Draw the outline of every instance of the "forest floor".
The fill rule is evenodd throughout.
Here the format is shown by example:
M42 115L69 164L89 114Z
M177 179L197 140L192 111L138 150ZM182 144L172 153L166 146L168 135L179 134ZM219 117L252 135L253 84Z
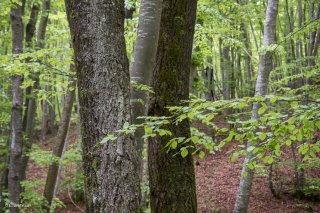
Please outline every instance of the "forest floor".
M203 213L231 213L234 206L235 200L241 172L241 168L243 159L239 158L236 162L231 163L230 157L235 145L231 144L222 152L218 152L213 155L207 154L204 159L196 159L195 169L196 173L197 198L198 202L198 212ZM256 172L252 189L252 193L250 198L249 213L300 213L309 212L320 213L320 202L315 202L307 200L302 200L295 198L288 193L284 195L279 199L273 197L268 185L267 175L263 172ZM56 213L71 213L84 212L84 205L75 203L72 199L70 194L70 190L64 189L59 192L58 197L65 203L65 207L57 210ZM28 171L28 180L45 180L47 169L36 165L34 161L31 161ZM54 137L48 136L46 142L40 145L41 149L46 150L51 150L54 142ZM63 170L62 175L62 181L68 175L76 172L75 167L66 165ZM74 144L77 137L76 127L72 125L71 132L68 137L69 144ZM39 188L39 191L44 190Z

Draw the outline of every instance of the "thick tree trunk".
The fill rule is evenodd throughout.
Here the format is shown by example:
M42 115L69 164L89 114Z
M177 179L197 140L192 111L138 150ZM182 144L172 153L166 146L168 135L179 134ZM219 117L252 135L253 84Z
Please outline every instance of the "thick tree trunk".
M61 158L63 154L64 147L66 146L66 140L69 128L69 125L72 112L72 108L74 100L75 94L75 87L76 85L74 79L70 79L71 83L73 81L70 86L72 87L67 92L65 104L63 109L63 113L62 118L57 135L57 142L54 147L52 154L56 159L61 159ZM44 196L47 201L50 206L55 195L54 193L55 189L56 181L58 177L59 165L61 164L55 161L49 166L44 192Z
M78 81L82 140L86 198L86 212L90 213L103 212L139 212L139 168L138 164L139 160L137 146L131 135L121 135L115 140L100 144L103 138L122 128L125 123L130 122L130 108L129 65L126 53L124 34L124 0L107 1L97 0L90 1L84 0L66 0L67 13L72 35Z
M181 100L188 100L189 96L189 78L191 62L191 57L196 11L196 0L178 0L174 1L168 0L164 0L163 5L157 54L157 61L159 64L154 71L153 88L155 93L150 100L149 115L158 116L169 115L166 106L181 105ZM173 156L173 152L167 153L164 147L170 139L169 137L157 137L149 140L148 156L150 184L151 206L151 211L156 213L159 212L197 212L197 208L193 159L191 153L184 158L179 155ZM166 127L172 131L174 137L190 137L190 123L186 120L177 126L172 123Z
M242 170L241 178L234 210L232 211L235 213L243 213L247 212L248 208L249 201L251 188L254 174L254 170L249 169L247 164L252 161L255 156L252 152L249 152L244 162ZM269 75L273 67L272 60L272 52L268 52L263 55L260 55L259 64L259 70L257 80L256 82L255 95L261 95L263 96L267 94L268 89ZM266 20L264 30L264 46L269 46L275 42L276 24L277 15L278 11L278 0L269 0L267 9L266 14ZM259 117L258 110L260 106L259 104L254 104L252 114L252 120L257 120Z
M150 86L152 77L153 70L155 66L155 60L158 41L160 25L160 21L162 4L162 0L142 0L141 2L139 20L139 24L136 43L134 49L133 57L130 68L131 80L136 82L142 84ZM133 89L131 93L132 123L137 124L142 122L137 118L146 115L147 111L146 107L148 100L148 94L144 91ZM135 134L135 139L138 145L139 150L139 154L142 156L143 147L144 141L142 137L144 133L142 129L138 129ZM140 177L142 180L143 166L142 158L141 156L140 165ZM143 103L140 103L142 99Z
M21 178L20 173L22 152L23 134L22 107L23 109L23 92L21 88L23 80L23 76L18 75L14 74L12 77L12 96L13 94L12 103L11 121L12 129L12 134L10 155L8 181L8 185L9 199L11 204L10 211L12 213L19 212L19 208L14 205L20 204L20 196L21 188L20 184ZM14 4L10 14L12 30L12 54L19 54L23 52L24 27L22 20L22 12L23 14L22 6L19 5L20 1Z

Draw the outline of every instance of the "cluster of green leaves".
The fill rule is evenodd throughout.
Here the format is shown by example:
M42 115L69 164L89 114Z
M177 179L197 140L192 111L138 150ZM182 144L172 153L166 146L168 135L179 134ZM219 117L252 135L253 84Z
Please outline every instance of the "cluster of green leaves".
M126 123L123 128L117 132L118 135L109 135L100 143L106 143L110 140L116 139L119 134L133 134L137 128L144 128L145 133L144 138L160 136L172 136L171 130L166 129L166 125L170 123L178 124L184 120L187 119L193 122L199 121L214 131L214 135L209 135L195 128L191 130L192 134L190 138L181 137L169 139L166 147L168 151L175 150L184 157L190 154L198 154L200 158L204 157L207 150L212 153L222 149L227 143L236 142L238 148L235 149L231 158L233 161L252 152L255 156L252 162L249 162L249 168L253 169L257 163L272 164L276 158L281 157L283 147L290 146L294 143L298 148L298 152L302 155L305 162L309 159L317 158L320 151L320 142L317 136L317 132L320 131L320 123L319 119L320 113L320 100L308 101L300 102L291 98L273 95L264 97L260 96L229 100L224 100L212 102L200 99L191 100L187 106L180 106L168 107L169 111L173 114L169 117L141 117L146 121L138 125L130 125ZM222 128L215 124L215 117L228 111L233 111L234 121L229 120L229 124L232 124L233 128ZM258 113L261 117L257 120L251 120L251 107L254 103L260 105ZM224 135L222 140L218 141L213 139Z
M22 187L25 189L21 194L22 199L22 203L20 209L21 212L25 213L32 212L36 212L43 213L47 212L48 207L48 203L42 195L42 194L38 189L44 184L42 180L40 180L26 181L28 180L21 182ZM60 208L65 206L63 202L61 202L58 198L54 198L50 207L50 213L53 212L56 208Z

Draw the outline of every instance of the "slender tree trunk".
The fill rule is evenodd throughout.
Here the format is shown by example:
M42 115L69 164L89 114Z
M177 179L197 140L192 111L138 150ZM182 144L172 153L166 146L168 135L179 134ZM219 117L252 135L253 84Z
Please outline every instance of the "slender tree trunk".
M74 79L70 79L71 83L71 87L67 92L65 104L63 109L63 113L62 118L57 135L57 142L54 147L52 154L54 158L59 159L62 157L64 148L66 145L66 140L69 128L69 125L72 112L72 108L74 100L75 94L75 84L76 86ZM44 196L50 206L55 195L54 192L55 187L57 178L58 178L58 172L60 164L60 163L55 161L50 164L47 176L44 192ZM49 208L48 211L49 213Z
M121 129L125 123L130 122L130 88L129 65L126 53L124 34L124 0L107 1L95 0L91 1L83 0L66 0L67 15L71 30L77 73L79 94L81 126L86 199L86 212L90 213L103 212L140 212L139 199L139 157L136 143L131 135L121 135L116 139L102 144L98 144L109 134L114 134L116 130Z
M231 96L230 88L231 72L231 67L230 50L230 46L225 46L220 40L220 69L222 78L222 82L223 96L224 100L229 100Z
M142 0L140 8L139 23L137 38L136 43L134 49L133 57L130 68L131 80L140 84L150 86L152 77L153 70L155 66L155 60L158 41L160 25L160 21L162 4L162 0ZM137 118L146 115L147 111L146 107L148 100L148 94L144 91L133 89L131 93L132 123L137 124L142 122ZM143 149L144 145L144 141L142 137L144 133L142 129L138 129L135 134L135 139L138 145L139 150L139 154L141 155L139 166L140 166L140 179L142 180L143 169L142 154ZM140 103L142 99L143 103Z
M27 50L29 52L32 47L32 41L34 38L36 28L36 24L39 10L39 5L36 3L34 3L31 10L29 21L26 27L26 34L25 39ZM27 122L28 109L29 99L31 95L32 90L32 86L30 86L26 88L25 97L25 108L23 118L23 131L25 131L26 130ZM31 59L27 59L27 62L31 61L29 60Z
M170 115L166 107L171 106L182 105L181 100L188 100L189 96L189 78L191 62L191 57L196 11L196 0L180 0L174 1L168 0L164 0L163 5L157 54L157 60L159 63L154 72L153 87L155 93L150 100L149 115L156 116ZM195 184L195 175L192 155L190 154L184 158L179 155L173 156L173 152L167 153L164 147L170 139L169 137L157 137L149 140L148 156L150 184L151 204L151 211L155 213L160 212L197 212L197 208ZM174 137L190 137L190 123L186 120L177 126L171 123L166 127L171 130Z
M26 121L25 132L27 136L28 140L25 144L24 147L24 151L25 155L22 158L21 174L22 180L26 180L26 173L29 157L27 154L30 152L33 142L33 135L35 124L36 119L37 103L37 95L32 93L39 88L40 81L39 77L39 73L32 73L32 78L34 82L32 90L29 99L28 104L28 108ZM42 5L42 12L41 16L38 30L37 35L37 39L36 48L41 49L44 47L44 42L46 29L48 21L50 5L50 0L43 0Z
M42 49L45 47L45 38L47 26L49 18L50 9L51 5L51 0L43 0L42 3L42 11L40 21L38 28L37 35L37 48Z
M248 86L246 89L245 94L245 95L250 96L250 97L254 95L254 88L253 83L254 69L251 58L252 56L251 44L249 34L247 29L247 25L244 23L242 23L241 26L241 30L243 33L242 35L246 50L247 51L245 55L245 66L246 72L245 77L246 75L246 81L245 81Z
M302 38L298 38L296 42L296 58L299 59L304 57L303 48ZM298 12L298 28L300 29L302 28L303 16L304 16L303 14L302 1L300 0L298 0L298 6L297 4ZM297 88L303 86L303 77L302 79L301 77L297 79ZM298 68L297 72L300 73L301 73L301 69ZM300 67L303 67L303 63L300 62Z
M51 0L43 0L42 5L42 12L40 21L39 25L37 42L37 46L39 49L43 49L45 46L45 39L46 29L48 22L49 15L51 4ZM45 99L42 104L42 112L41 131L41 139L42 141L45 140L45 137L47 133L48 123L48 117L47 112L49 109L48 103ZM47 86L46 91L48 91L48 87ZM39 78L39 76L35 76L38 78ZM38 85L37 85L38 87L40 86Z
M254 174L254 170L249 169L247 164L252 161L255 156L252 152L249 152L243 164L242 172L238 191L235 206L233 212L236 213L244 213L248 211L248 207L250 195L251 188ZM263 55L260 55L259 64L259 69L258 76L256 84L255 95L261 95L263 96L267 94L268 88L269 76L271 71L273 67L272 60L272 52L268 52ZM278 11L278 0L269 0L267 9L266 14L266 20L264 30L264 46L269 46L275 42L276 24L277 15ZM254 104L252 114L252 120L257 120L259 117L258 110L260 106L259 104Z
M12 103L11 121L12 129L12 134L10 155L8 181L8 185L9 199L11 204L10 211L12 213L19 212L18 207L13 206L20 203L20 196L21 188L20 184L21 178L20 173L22 152L23 134L22 118L23 96L23 92L21 88L23 80L23 76L18 75L14 74L12 77L12 96L13 94ZM17 2L19 3L14 3L10 14L12 30L12 54L21 54L23 50L24 28L22 20L22 12L23 14L22 6L18 5L23 2Z

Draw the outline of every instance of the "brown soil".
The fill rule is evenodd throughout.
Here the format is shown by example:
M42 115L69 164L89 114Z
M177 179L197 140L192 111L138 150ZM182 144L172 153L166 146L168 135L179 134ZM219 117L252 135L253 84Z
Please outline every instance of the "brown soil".
M229 145L229 149L223 152L217 153L214 155L207 154L204 159L197 159L196 168L196 178L198 207L198 211L202 213L213 213L217 212L226 213L232 212L235 201L236 192L238 187L241 170L242 162L243 159L239 159L234 163L230 163L230 157L233 147ZM269 190L267 178L258 174L257 174L254 180L250 201L249 212L252 213L291 213L320 212L320 203L297 199L288 194L284 195L279 199L274 198ZM84 204L76 204L72 201L70 193L66 188L59 193L58 197L64 202L66 207L58 210L55 212L62 213L71 213L84 212ZM28 171L28 179L31 180L40 179L45 180L47 169L39 167L31 160ZM45 144L40 145L45 150L51 150L54 142L54 136L48 138ZM69 144L75 143L76 137L76 128L73 126L71 133L69 136ZM77 170L73 167L67 166L62 174L64 178L67 173L64 171L73 172Z
M241 172L242 159L240 159L234 163L230 163L230 153L220 153L213 156L208 156L204 159L198 160L198 164L196 167L196 178L198 202L198 208L199 212L204 213L216 212L227 213L232 212L234 205ZM316 212L320 212L320 203L304 200L300 200L291 196L290 194L282 195L280 199L277 199L273 197L268 186L268 182L267 177L257 174L255 177L250 198L249 213L293 213Z

